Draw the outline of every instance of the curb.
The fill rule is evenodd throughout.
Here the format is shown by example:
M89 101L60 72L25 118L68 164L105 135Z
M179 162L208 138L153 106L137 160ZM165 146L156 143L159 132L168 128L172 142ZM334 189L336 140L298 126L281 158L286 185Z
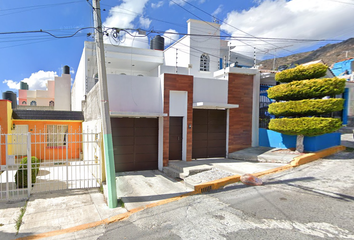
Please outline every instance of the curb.
M302 155L303 156L296 157L288 164L284 166L252 174L257 177L275 173L287 170L319 159L333 154L342 151L347 148L344 146L334 146L314 153L310 153ZM226 185L240 181L240 175L236 175L228 177L208 182L197 185L194 187L194 191L198 193L202 193L207 192L212 190L216 190Z
M128 212L98 221L60 230L37 234L19 238L16 239L21 240L25 240L40 239L60 235L79 231L99 226L100 225L108 224L124 220L131 216L134 213L142 211L142 210L162 205L179 200L186 197L203 193L208 192L212 190L216 190L229 184L235 183L240 181L241 175L236 175L228 177L196 185L193 192L191 192L167 199L162 200L154 203L149 204L145 206L133 209ZM302 156L296 157L288 164L284 166L252 174L257 177L275 173L291 169L298 166L308 163L344 150L347 148L343 146L337 146L329 148L313 153L305 154Z
M298 157L295 157L290 164L291 166L296 167L316 160L323 157L328 156L341 151L345 150L347 148L344 146L335 146L330 148L329 148L313 153L306 154L302 156Z
M128 212L124 213L108 218L98 221L80 225L77 226L64 229L58 230L42 233L32 235L19 238L16 239L18 240L30 240L46 238L65 234L70 233L76 232L87 229L96 227L102 225L108 224L124 220L131 216L134 213L142 211L142 210L162 205L179 200L186 197L198 194L198 193L194 191L192 192L186 193L178 196L166 199L153 203L149 204L145 206L133 209Z

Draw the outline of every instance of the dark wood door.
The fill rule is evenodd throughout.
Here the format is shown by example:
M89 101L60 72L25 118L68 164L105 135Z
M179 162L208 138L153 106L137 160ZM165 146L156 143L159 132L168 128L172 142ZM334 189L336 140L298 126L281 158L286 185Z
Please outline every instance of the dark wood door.
M183 117L170 117L169 120L169 160L182 160L182 127Z
M149 170L158 169L158 122L156 118L111 118L113 143L115 164L115 171L117 172L128 171Z
M200 158L223 157L227 156L226 155L226 115L227 117L226 110L195 109L193 112L193 139L192 154L192 158Z

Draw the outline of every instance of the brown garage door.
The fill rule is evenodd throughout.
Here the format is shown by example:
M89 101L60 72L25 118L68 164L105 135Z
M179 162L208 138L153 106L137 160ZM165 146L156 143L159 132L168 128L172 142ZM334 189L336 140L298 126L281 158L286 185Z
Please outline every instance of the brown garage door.
M111 118L114 153L115 165L115 171L118 172L127 171L150 170L158 168L158 122L156 118Z
M226 157L226 110L219 110L193 109L193 139L192 154L192 158L201 158L222 157Z

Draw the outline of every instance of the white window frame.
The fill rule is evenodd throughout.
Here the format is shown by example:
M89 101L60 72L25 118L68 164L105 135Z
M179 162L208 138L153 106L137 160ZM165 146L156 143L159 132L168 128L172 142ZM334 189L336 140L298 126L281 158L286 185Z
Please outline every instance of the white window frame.
M210 59L209 55L205 53L203 53L200 58L200 71L209 71Z
M66 133L68 133L68 125L47 125L47 147L63 147L67 145Z

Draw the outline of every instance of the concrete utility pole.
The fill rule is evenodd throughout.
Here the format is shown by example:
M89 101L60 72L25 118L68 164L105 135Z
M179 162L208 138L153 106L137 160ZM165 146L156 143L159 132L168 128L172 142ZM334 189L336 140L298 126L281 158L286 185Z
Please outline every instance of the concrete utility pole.
M115 169L113 149L113 145L110 119L109 108L106 71L103 38L102 24L101 17L100 0L92 0L94 11L93 10L94 18L96 48L96 52L98 68L98 75L100 91L101 105L101 111L102 123L103 135L104 153L105 161L106 179L108 191L108 199L107 199L109 208L117 208L117 195L115 173Z

